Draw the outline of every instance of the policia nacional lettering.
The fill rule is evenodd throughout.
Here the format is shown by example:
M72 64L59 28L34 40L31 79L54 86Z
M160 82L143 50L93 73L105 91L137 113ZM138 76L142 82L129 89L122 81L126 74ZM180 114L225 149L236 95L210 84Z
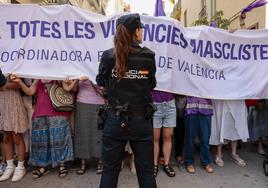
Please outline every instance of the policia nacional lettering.
M131 69L133 70L128 70L126 73L125 77L123 78L128 79L149 79L148 74L149 76L149 70L135 70ZM112 78L117 78L116 73L116 72L113 68L112 73Z

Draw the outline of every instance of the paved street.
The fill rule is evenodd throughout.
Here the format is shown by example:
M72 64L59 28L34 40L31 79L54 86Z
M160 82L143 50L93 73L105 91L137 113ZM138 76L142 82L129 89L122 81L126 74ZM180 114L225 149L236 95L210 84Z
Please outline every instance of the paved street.
M263 157L255 153L255 148L251 145L246 145L239 151L240 153L248 163L248 164L245 168L239 167L230 160L230 157L225 150L225 158L224 156L225 165L223 169L215 166L215 173L210 175L206 173L197 165L197 172L195 175L191 175L186 172L184 168L180 168L174 166L177 174L175 178L168 178L161 169L157 178L157 184L159 188L172 188L176 187L181 188L263 188L268 187L268 178L264 175L262 167ZM95 168L91 167L86 174L81 176L76 175L74 170L70 171L68 176L64 179L60 179L57 174L57 171L55 170L38 180L33 180L31 176L31 172L29 171L26 177L18 183L11 183L11 181L7 181L3 183L0 183L1 188L50 188L98 188L99 184L100 176L95 174ZM128 166L125 166L120 176L119 184L118 188L138 188L136 177L130 173Z

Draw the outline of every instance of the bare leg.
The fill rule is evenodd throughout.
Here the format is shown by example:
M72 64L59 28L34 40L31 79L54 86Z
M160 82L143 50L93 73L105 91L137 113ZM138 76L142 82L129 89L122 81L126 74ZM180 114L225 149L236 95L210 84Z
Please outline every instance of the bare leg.
M154 165L158 165L159 149L159 141L161 128L155 128L153 129L154 131Z
M237 145L238 141L236 140L237 141L232 141L231 144L232 155L237 155Z
M4 131L4 146L5 154L7 162L7 166L3 174L0 178L0 181L4 181L11 178L14 172L15 168L13 157L14 151L13 153L14 148L13 145L12 132L10 132Z
M223 154L222 156L222 146L224 145L221 144L217 146L217 154L216 155L221 158L222 158Z
M168 165L170 160L170 158L172 147L172 142L173 132L173 128L163 128L163 142L164 140L163 147L163 153L164 155L165 165Z
M13 141L12 136L12 132L8 132L4 131L4 140L3 145L4 143L5 156L6 160L10 160L13 159L14 152Z
M19 134L15 134L13 131L12 136L13 134L13 139L14 145L15 143L18 149L18 161L24 161L25 159L26 148L24 140L23 135L18 133Z
M223 156L222 153L222 146L224 145L220 144L218 146L217 144L217 149L215 159L214 161L218 166L223 167L224 165L224 161L223 163L222 156Z
M232 141L231 144L232 153L232 157L234 161L237 165L242 167L246 166L246 162L242 159L241 159L239 155L237 155L237 145L238 141Z

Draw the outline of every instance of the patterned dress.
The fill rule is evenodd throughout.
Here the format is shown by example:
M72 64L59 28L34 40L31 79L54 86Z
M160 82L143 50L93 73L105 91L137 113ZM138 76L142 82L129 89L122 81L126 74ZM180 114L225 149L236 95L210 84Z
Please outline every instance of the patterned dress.
M19 90L6 90L4 91L0 91L0 130L7 131L11 131L17 133L25 133L28 129L28 120L26 110Z
M37 96L35 110L33 115L32 132L32 141L30 159L29 163L34 166L41 166L45 167L49 166L56 167L62 162L73 160L74 156L73 151L73 147L69 120L70 112L61 112L55 111L52 105L51 101L45 88L45 84L39 81L37 87Z

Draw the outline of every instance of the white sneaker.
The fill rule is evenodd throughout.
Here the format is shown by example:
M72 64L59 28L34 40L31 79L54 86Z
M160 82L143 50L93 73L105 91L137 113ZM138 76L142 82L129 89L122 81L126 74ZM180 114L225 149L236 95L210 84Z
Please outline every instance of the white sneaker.
M26 173L26 171L25 167L16 167L15 170L14 174L11 180L12 182L16 182L22 179Z
M10 179L14 172L15 168L16 167L8 166L7 166L3 174L0 178L0 182L3 181Z

